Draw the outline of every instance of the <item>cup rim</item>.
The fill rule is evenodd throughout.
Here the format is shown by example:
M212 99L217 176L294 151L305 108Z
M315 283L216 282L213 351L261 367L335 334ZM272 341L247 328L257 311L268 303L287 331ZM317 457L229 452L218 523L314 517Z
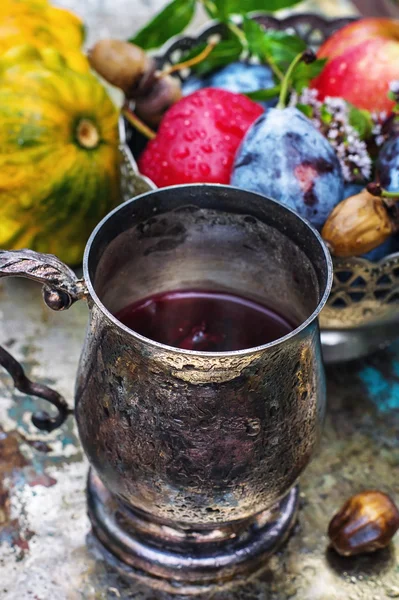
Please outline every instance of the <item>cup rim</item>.
M282 344L295 337L307 328L318 316L325 305L330 294L333 281L333 265L330 253L320 234L311 224L292 209L269 197L265 197L268 201L278 205L301 221L312 233L319 243L325 258L327 270L327 277L324 291L315 309L307 319L289 333L266 344L238 350L219 352L198 351L182 349L155 341L142 335L126 326L120 321L107 309L98 296L93 286L89 272L89 256L93 242L105 224L116 214L125 207L148 196L167 190L198 187L224 189L229 190L233 189L239 192L249 192L235 186L213 183L194 183L169 186L162 188L157 188L134 197L122 203L112 210L99 222L90 235L85 248L83 260L83 270L84 278L90 296L101 311L114 325L132 337L159 350L176 353L180 355L205 358L243 357L261 352ZM261 194L250 191L250 193L261 198Z

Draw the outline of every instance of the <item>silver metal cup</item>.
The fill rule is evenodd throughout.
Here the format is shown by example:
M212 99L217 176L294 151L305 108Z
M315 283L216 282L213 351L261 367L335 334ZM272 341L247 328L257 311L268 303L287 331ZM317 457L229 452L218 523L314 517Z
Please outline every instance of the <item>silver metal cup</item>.
M93 468L88 483L89 514L95 534L110 561L125 573L166 591L196 595L255 574L287 536L295 519L297 504L296 480L308 463L320 437L325 407L325 384L317 318L329 294L332 276L330 256L316 231L292 211L267 198L227 186L209 185L186 185L152 191L118 207L98 225L86 246L83 281L55 258L28 252L0 252L0 275L24 275L44 282L46 303L59 311L81 297L89 299L90 319L77 377L75 412L82 444ZM132 302L155 293L185 288L232 292L267 305L298 325L293 332L264 346L231 352L202 352L179 350L143 337L120 323L113 315ZM56 427L66 414L59 400L48 398L62 410L57 420L36 416L36 424L48 429ZM0 362L9 369L18 384L9 355L2 349Z

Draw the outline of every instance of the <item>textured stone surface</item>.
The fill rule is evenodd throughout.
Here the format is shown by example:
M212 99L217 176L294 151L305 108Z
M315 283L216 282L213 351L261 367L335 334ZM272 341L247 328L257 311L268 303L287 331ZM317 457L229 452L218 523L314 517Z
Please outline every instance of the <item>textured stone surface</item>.
M397 442L399 435L399 345L364 362L330 369L328 392L329 409L321 448L301 479L301 506L298 526L285 548L270 561L261 580L250 583L240 590L219 595L216 600L386 600L399 596L399 569L395 556L399 550L399 536L388 549L369 557L344 559L327 550L328 542L326 532L329 520L346 498L364 489L375 488L386 492L399 501L399 454ZM119 598L126 600L166 600L168 596L147 591L116 576L94 552L90 540L84 492L87 468L71 417L62 429L47 436L39 435L31 425L29 415L36 403L13 391L9 375L0 371L0 501L0 598L7 600L101 600ZM82 301L64 313L53 313L42 304L39 286L23 280L7 280L0 284L0 339L23 364L31 377L54 387L72 401L75 374L86 323L87 309ZM37 440L45 441L52 451L45 453L41 452Z

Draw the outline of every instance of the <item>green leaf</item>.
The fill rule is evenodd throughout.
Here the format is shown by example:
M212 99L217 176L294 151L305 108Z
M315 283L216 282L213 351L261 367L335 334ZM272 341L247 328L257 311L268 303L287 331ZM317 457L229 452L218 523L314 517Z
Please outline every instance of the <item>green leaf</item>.
M192 71L196 73L199 76L204 76L213 71L239 59L243 49L240 40L234 36L230 36L232 38L220 41L205 60L198 64L192 67ZM205 49L206 44L201 44L193 49L182 57L181 62L186 61L198 55L201 51Z
M229 4L228 0L213 0L213 4L215 8L216 12L215 17L216 18L224 22L228 20L230 13L228 5Z
M248 48L251 54L259 58L261 62L265 62L277 66L279 70L284 72L295 57L306 49L306 44L302 39L295 35L281 31L271 30L266 30L254 20L245 17L243 24L243 28L248 44Z
M320 109L320 115L322 122L328 125L332 122L333 118L332 114L330 113L325 104L323 104Z
M173 0L144 27L132 38L128 40L146 50L159 47L172 37L182 32L190 23L195 13L196 4L196 0Z
M309 118L312 118L313 114L313 111L311 106L304 104L299 103L299 104L296 105L296 108L302 112L303 114Z
M274 12L281 9L293 6L299 3L302 0L214 0L214 3L218 9L218 15L222 20L231 15L245 15L249 13L258 11L265 12Z
M216 4L213 0L202 0L201 3L203 6L208 15L213 19L215 19L219 17L219 10Z
M395 102L395 105L392 112L397 115L399 114L399 94L394 92L390 90L388 94L388 98L394 102Z
M264 44L265 30L255 21L246 17L243 22L243 31L248 43L248 48L251 54L259 58L263 61L264 59Z
M352 127L356 129L360 136L364 140L370 138L372 132L373 126L373 122L369 111L356 108L352 105L350 105L349 116L349 122Z
M248 92L244 94L251 99L255 101L261 101L270 99L279 96L280 90L280 86L278 85L271 88L258 90L253 92Z
M306 45L304 41L296 35L288 34L286 32L278 31L271 31L266 33L265 38L265 47L266 55L271 56L275 63L278 64L281 69L285 70L294 59L295 57L306 49Z
M324 67L328 59L318 59L310 64L302 62L298 65L293 74L292 81L292 85L299 94L303 88L308 87L311 81L320 74Z

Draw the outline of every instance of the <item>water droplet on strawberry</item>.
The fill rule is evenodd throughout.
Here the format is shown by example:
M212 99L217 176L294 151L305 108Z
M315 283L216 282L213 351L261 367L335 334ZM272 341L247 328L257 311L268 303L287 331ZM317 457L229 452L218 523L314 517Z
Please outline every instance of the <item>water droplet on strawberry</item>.
M209 165L205 163L200 163L199 165L199 169L202 175L205 177L209 175L211 170Z
M192 104L197 107L201 107L203 106L203 102L202 102L201 98L200 98L196 96L192 98Z
M211 153L213 150L213 148L211 144L209 143L205 143L201 145L201 149L206 153Z
M188 147L186 146L182 148L177 148L172 152L172 156L177 159L183 159L189 156L190 155L190 151Z
M175 138L176 134L176 132L174 128L170 128L165 131L165 136L169 139L171 140Z
M184 132L184 136L183 136L186 141L191 142L195 140L196 138L195 132L191 130L188 130Z

